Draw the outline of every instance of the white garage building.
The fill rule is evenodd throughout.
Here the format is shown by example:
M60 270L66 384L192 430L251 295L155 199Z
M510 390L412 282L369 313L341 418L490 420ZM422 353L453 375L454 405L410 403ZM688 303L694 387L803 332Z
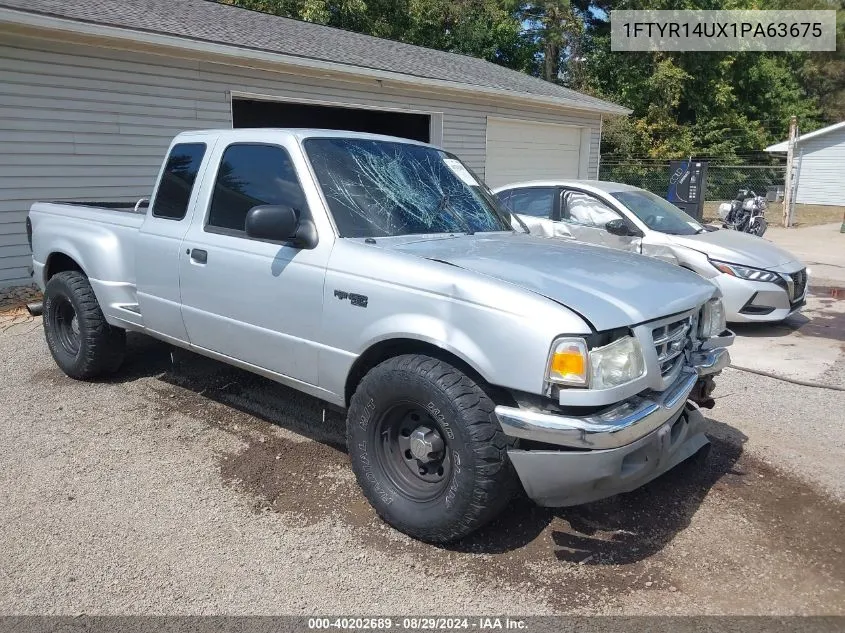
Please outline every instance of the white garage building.
M387 133L431 142L457 154L493 186L524 178L597 177L602 116L628 113L624 108L478 59L413 46L201 0L104 0L68 3L63 0L0 0L0 287L29 282L30 255L25 232L25 215L33 200L132 201L149 194L169 139L180 130L222 127L319 127Z
M837 205L845 206L845 184L843 177L845 173L845 121L799 136L794 149L794 168L797 172L793 178L796 185L795 202L800 204ZM766 148L766 152L783 153L788 152L788 140Z

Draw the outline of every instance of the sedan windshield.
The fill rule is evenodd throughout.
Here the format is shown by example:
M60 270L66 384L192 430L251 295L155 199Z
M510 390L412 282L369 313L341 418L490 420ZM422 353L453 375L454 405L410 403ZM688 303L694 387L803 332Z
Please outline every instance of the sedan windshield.
M313 138L304 140L304 146L341 237L380 237L415 234L511 231L508 214L502 210L486 187L472 175L456 157L435 148L398 142L350 138Z
M619 191L610 194L629 210L651 230L674 235L693 235L705 231L702 225L697 222L691 217L666 200L650 192L643 190Z

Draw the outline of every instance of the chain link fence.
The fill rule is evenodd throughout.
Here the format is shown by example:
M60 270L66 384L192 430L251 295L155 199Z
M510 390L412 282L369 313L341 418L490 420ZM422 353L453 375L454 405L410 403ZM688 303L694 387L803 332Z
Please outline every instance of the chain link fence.
M720 203L732 200L740 189L752 189L756 194L768 197L771 218L780 217L780 203L783 198L785 178L785 166L759 165L721 165L709 163L707 170L704 211L704 221L711 221L717 218L717 210ZM646 164L639 162L616 162L603 160L600 165L599 180L620 182L647 190L666 198L669 186L670 173L669 162L662 164Z

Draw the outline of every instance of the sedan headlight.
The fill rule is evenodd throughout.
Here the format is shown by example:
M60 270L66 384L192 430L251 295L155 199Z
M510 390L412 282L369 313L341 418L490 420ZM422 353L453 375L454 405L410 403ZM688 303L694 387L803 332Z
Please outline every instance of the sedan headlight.
M778 274L770 271L714 260L710 260L710 263L718 270L723 273L746 280L766 282L776 282L781 278Z
M713 298L708 301L702 309L700 331L701 337L706 339L719 336L727 327L724 306L721 298Z
M638 340L630 336L624 336L609 344L588 351L586 341L580 338L558 338L552 346L547 374L547 380L552 383L568 386L587 387L595 389L605 389L625 384L645 374L645 363L641 347Z

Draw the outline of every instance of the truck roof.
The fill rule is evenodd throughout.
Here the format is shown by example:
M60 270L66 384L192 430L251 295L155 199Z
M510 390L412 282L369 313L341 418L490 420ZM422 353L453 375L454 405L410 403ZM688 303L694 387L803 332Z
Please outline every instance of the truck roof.
M246 137L252 139L263 134L270 135L284 135L300 140L311 138L349 138L388 141L425 146L433 146L427 143L406 138L362 132L341 130L310 128L239 128L237 129L213 129L186 131L179 134L176 139L203 137L214 137L226 140L235 140Z

